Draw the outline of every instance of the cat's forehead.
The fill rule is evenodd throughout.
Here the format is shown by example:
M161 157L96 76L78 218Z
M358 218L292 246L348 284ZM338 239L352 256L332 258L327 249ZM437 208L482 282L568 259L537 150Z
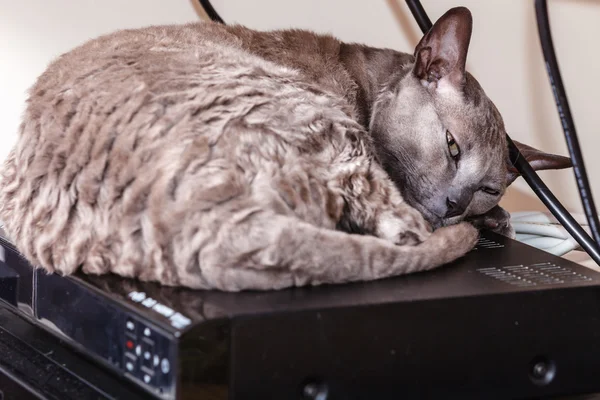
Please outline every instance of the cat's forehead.
M467 175L473 178L495 182L501 187L505 176L505 160L507 156L507 150L506 133L502 117L495 105L488 97L477 81L468 74L465 85L460 92L455 90L454 94L450 89L436 100L437 113L442 117L444 124L456 138L463 151L463 163L466 169L471 172Z
M497 108L476 80L471 75L467 73L465 84L462 91L453 93L449 91L446 95L442 95L437 102L437 106L449 125L454 128L457 134L472 136L477 136L477 139L473 141L473 145L477 145L480 149L496 150L497 153L503 153L506 146L505 131L503 119Z

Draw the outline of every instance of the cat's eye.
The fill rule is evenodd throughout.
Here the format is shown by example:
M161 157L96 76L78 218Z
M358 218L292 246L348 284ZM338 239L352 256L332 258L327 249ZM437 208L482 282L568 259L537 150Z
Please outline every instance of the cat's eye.
M496 196L500 194L501 193L497 190L487 187L482 187L480 190L484 192L493 196Z
M446 136L448 148L451 156L455 159L459 157L460 153L460 149L454 138L451 133L447 130L446 132Z

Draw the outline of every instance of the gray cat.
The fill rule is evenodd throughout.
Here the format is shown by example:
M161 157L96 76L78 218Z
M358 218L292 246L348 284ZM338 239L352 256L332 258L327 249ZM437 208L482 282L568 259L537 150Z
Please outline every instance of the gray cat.
M120 31L90 41L56 59L33 85L17 143L4 165L0 187L0 218L17 246L33 264L53 273L70 274L81 268L86 274L112 273L172 285L231 291L250 289L270 290L296 286L371 280L431 269L454 261L474 247L478 233L475 227L485 225L511 235L506 213L497 205L508 184L518 176L509 167L504 125L500 114L465 67L472 26L471 14L466 8L455 8L443 15L417 45L414 55L342 42L333 37L300 30L264 32L206 22ZM522 147L535 169L569 167L569 159Z

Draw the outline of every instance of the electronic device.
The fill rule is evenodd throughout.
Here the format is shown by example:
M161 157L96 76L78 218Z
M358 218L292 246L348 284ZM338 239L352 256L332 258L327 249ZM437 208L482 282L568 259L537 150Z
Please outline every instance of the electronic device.
M135 385L124 380L106 370L96 363L81 356L75 351L61 343L61 340L46 332L13 312L8 308L0 307L0 400L105 400L118 399L137 400L148 399L147 393Z
M367 283L289 289L280 291L229 293L172 288L113 276L60 276L32 269L7 240L0 239L0 295L5 307L48 331L119 377L146 391L150 398L167 399L229 398L234 399L276 398L338 399L379 398L485 398L514 399L578 393L600 392L600 317L600 273L521 243L490 233L484 233L473 251L454 263L433 271Z
M121 380L157 399L245 398L366 399L377 398L520 399L600 392L600 273L488 231L483 233L475 249L451 264L432 271L373 282L265 292L228 293L171 288L113 276L75 275L67 278L33 269L8 241L0 238L0 321L9 321L8 311L37 326L113 374L103 382L110 389L120 388ZM512 145L514 163L530 185L593 258L598 256L598 246L570 217ZM17 348L18 327L3 323L0 332L0 346ZM428 19L418 1L407 1L421 26L426 29ZM108 398L135 398L136 394L116 394L107 389L102 395ZM5 375L10 358L0 358L0 383ZM584 174L580 187L584 203L590 205ZM586 210L592 233L596 237L594 213ZM580 160L574 131L564 133L575 138L575 160ZM32 343L33 357L43 351ZM211 18L221 20L212 6Z

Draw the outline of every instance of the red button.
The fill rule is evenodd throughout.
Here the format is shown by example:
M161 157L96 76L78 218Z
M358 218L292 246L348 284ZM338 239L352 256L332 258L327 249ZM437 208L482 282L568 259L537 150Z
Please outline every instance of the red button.
M126 347L131 350L132 348L133 350L134 344L131 340L130 340L129 339L126 343Z

